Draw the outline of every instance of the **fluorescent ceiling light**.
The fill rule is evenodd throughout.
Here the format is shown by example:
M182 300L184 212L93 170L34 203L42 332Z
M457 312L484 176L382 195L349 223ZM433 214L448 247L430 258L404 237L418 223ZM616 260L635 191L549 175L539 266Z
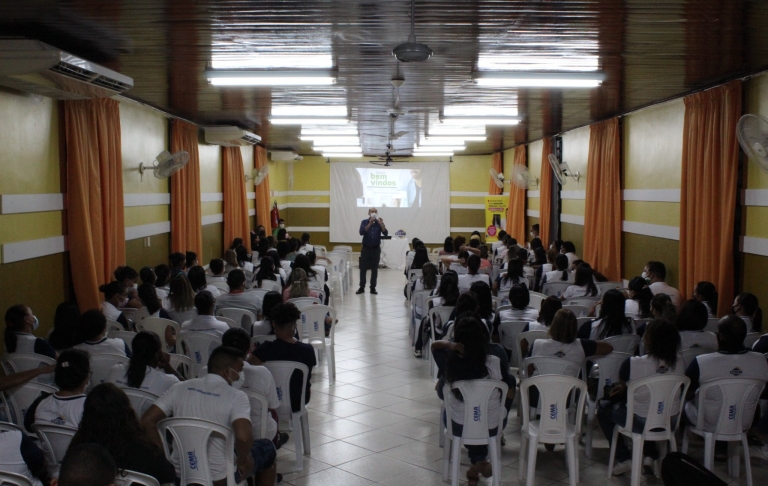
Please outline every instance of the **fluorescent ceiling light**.
M328 140L330 141L322 140L316 140L312 142L314 147L323 148L327 147L340 146L351 146L360 147L360 140L350 140L349 141L343 140Z
M496 106L482 105L465 104L461 105L448 105L443 108L443 116L463 116L467 117L490 116L518 116L518 111L516 106Z
M279 86L316 85L330 85L336 83L336 72L332 70L265 70L206 70L205 74L209 82L215 86Z
M479 54L477 68L482 71L487 70L522 71L556 71L560 70L571 71L596 71L599 67L599 56L594 55L570 52L575 49L590 50L597 50L598 46L597 42L588 42L582 45L570 44L556 44L547 46L542 43L535 43L535 47L552 47L567 48L568 51L555 52L546 56L531 54ZM522 43L521 47L525 49L533 47L532 43Z
M519 123L520 119L519 117L505 116L507 117L495 116L486 116L470 117L466 116L456 117L451 117L443 116L440 121L446 125L465 125L469 123L473 124L492 125L515 125Z
M358 130L354 127L343 127L339 126L331 127L311 127L303 126L301 130L301 136L316 137L324 137L353 136L358 136Z
M484 141L488 138L485 136L466 136L462 135L450 136L437 136L429 135L420 141L418 145L450 145L451 143L472 142L479 142Z
M309 116L332 117L347 117L347 106L316 106L309 105L305 106L295 105L278 105L271 108L271 115L277 117L302 117Z
M439 124L435 124L430 127L426 136L428 139L435 136L446 137L451 137L455 136L459 137L468 136L481 136L485 139L486 131L485 126L480 127L476 126L469 127L465 126L447 126Z
M445 144L443 145L417 146L414 146L414 152L423 151L435 152L450 151L461 151L466 149L465 145L455 144Z
M310 124L333 125L345 125L349 123L349 120L345 117L332 118L328 117L269 117L270 122L274 125L295 125Z
M599 86L605 79L605 72L541 72L485 71L472 73L473 80L480 86L503 87L529 87L572 88L589 88Z
M300 140L305 141L312 141L315 146L349 145L360 145L360 141L358 137L353 136L343 137L322 137L300 136Z
M330 153L323 152L322 156L324 157L347 158L362 158L363 154L361 152L353 153Z
M358 145L359 146L333 146L319 147L318 150L325 152L350 153L360 153L362 148Z
M431 156L452 156L454 152L414 152L413 155L414 157Z
M331 53L282 54L238 53L226 53L224 54L213 54L211 64L214 69L244 69L248 68L257 69L284 68L304 69L308 68L317 69L327 69L333 67L333 58Z

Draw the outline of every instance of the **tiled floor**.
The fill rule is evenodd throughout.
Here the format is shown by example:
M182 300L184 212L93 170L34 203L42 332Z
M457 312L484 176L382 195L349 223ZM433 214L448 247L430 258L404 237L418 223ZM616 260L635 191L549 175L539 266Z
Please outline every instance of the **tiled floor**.
M439 406L427 360L414 359L408 333L408 309L403 296L404 276L397 270L379 270L378 295L355 295L356 284L343 300L334 301L340 318L336 333L336 383L329 385L325 363L321 363L313 373L309 418L311 434L311 456L305 456L303 472L295 474L293 439L278 452L278 471L284 474L284 484L299 486L359 486L372 484L399 485L443 485L441 478L442 451L437 441ZM629 475L606 480L608 444L597 429L594 456L591 460L580 454L581 485L629 485ZM534 485L568 484L568 475L562 446L549 453L540 446ZM506 445L503 449L502 485L517 484L519 441L514 408L506 432ZM754 485L768 484L768 455L752 447L751 456ZM727 482L746 485L743 464L740 479L728 478L724 463L717 463L717 473ZM697 442L691 445L691 454L701 459L703 445ZM464 479L469 459L463 454L460 478ZM661 479L642 477L645 484L661 484ZM355 283L359 276L355 268Z

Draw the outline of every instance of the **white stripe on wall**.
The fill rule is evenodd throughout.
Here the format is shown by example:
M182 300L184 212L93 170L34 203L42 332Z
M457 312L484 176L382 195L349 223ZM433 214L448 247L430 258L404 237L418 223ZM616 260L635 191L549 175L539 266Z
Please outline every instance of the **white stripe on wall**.
M296 203L288 203L278 204L278 209L281 210L289 208L330 208L330 203L323 203L301 202Z
M671 226L636 222L630 221L624 221L622 225L622 229L624 232L649 236L679 241L679 228Z
M305 227L301 226L290 226L285 228L289 232L329 232L329 227L316 226L309 226ZM293 236L296 237L296 235Z
M67 236L57 236L48 238L24 241L20 242L8 243L2 245L2 250L3 263L9 263L41 257L64 252L68 250L67 241Z
M131 193L127 194L124 194L124 206L127 207L147 206L156 205L170 205L171 201L171 197L169 193Z
M223 214L220 213L218 214L204 216L203 215L201 224L203 225L207 225L219 223L223 222Z
M138 239L159 234L170 233L171 229L171 221L164 221L166 222L161 222L135 226L127 227L125 229L125 237L126 241Z
M248 212L249 216L255 216L256 212L255 208L250 208Z
M747 206L768 206L768 189L747 189L742 192L742 203Z
M330 196L330 191L271 191L271 197L282 196Z
M219 202L223 201L223 193L201 193L201 202Z
M741 239L741 251L745 253L764 256L768 256L768 239L764 238L751 237L747 236L743 236Z
M52 211L59 211L64 209L65 203L65 199L64 194L58 193L50 193L46 194L4 194L0 195L0 214L11 214Z
M540 216L540 212L541 211L537 210L528 209L527 211L526 209L526 214L528 217L532 217L539 218Z
M487 228L478 227L480 228L474 227L450 227L450 232L455 233L471 233L474 231L479 231L483 235L486 229Z
M450 205L450 209L479 209L484 210L486 205L482 204L469 204L451 203Z
M247 192L247 199L255 199L256 195L256 193L254 192Z
M631 189L631 190L622 190L622 197L624 201L665 202L680 202L680 195L681 191L678 189Z
M561 214L560 218L562 222L579 225L584 225L584 216L571 215L567 214Z
M450 196L455 197L484 197L490 195L486 192L470 192L454 191L450 191Z
M561 190L560 194L562 199L579 200L585 200L586 196L586 190Z
M534 191L529 190L528 192L527 190L527 197L530 198L539 198L540 196L540 191L538 190L532 190Z

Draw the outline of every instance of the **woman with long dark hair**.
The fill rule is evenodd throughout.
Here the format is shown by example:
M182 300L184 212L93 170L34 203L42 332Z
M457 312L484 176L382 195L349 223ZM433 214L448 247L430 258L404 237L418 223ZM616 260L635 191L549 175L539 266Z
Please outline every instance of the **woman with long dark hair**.
M21 304L10 307L5 314L5 321L6 327L4 335L6 352L11 353L40 354L55 359L57 354L53 347L44 339L34 336L33 332L38 328L39 322L37 318L29 307Z
M86 398L78 431L72 439L70 447L86 443L95 443L105 448L114 459L118 469L139 472L153 477L161 484L176 482L175 468L165 457L164 452L150 440L138 421L127 395L113 384L103 383L92 389Z
M207 283L206 272L202 266L197 265L188 269L187 276L191 286L195 294L201 291L206 290L211 293L214 297L218 297L220 293L219 289L214 286Z
M599 295L597 287L594 281L593 271L590 265L586 263L581 263L576 269L574 284L568 287L563 293L560 300L583 297L595 297Z
M609 289L602 297L600 312L598 318L590 322L584 323L580 328L578 334L579 338L597 340L603 340L609 337L636 333L635 325L633 320L625 315L625 298L619 290L613 289Z
M194 318L197 314L194 304L195 293L185 273L180 273L170 280L170 289L168 297L165 301L163 306L168 312L172 320L176 321L179 325L188 320Z
M629 298L625 301L625 315L634 319L646 319L652 317L651 312L651 303L653 295L644 278L640 277L635 277L630 280L628 287L628 294Z
M494 294L501 298L500 305L508 305L509 303L507 295L512 287L518 285L528 285L528 279L524 276L525 272L525 263L518 258L513 258L507 262L507 268L506 273L501 274L493 285Z
M448 271L442 277L439 285L430 295L440 297L429 304L432 306L455 306L460 294L458 286L458 277L456 273L452 271ZM425 316L422 320L418 330L414 353L415 357L421 357L424 338L424 328L427 320ZM444 323L437 323L441 330ZM428 309L422 309L425 315ZM436 334L440 332L437 328Z
M421 269L424 264L430 262L429 255L428 251L426 247L422 245L416 248L414 257L412 262L409 268L411 270Z
M136 334L132 343L132 356L128 366L117 364L111 369L106 381L123 388L129 387L139 389L160 396L164 394L169 388L183 379L173 368L170 364L170 355L162 351L160 339L155 333L143 331ZM140 417L145 410L136 410Z
M734 314L746 322L749 332L762 332L762 312L757 298L754 294L747 292L741 292L734 300L732 309Z
M454 241L452 237L449 236L445 238L444 243L443 249L439 251L439 256L446 256L455 254L454 245Z
M483 273L479 273L481 262L481 258L477 255L471 254L467 260L467 273L458 276L458 286L460 292L467 292L474 282L485 282L490 288L490 275Z
M145 283L139 286L138 293L140 299L144 307L145 311L144 316L151 317L158 317L166 319L170 319L170 316L166 310L162 307L162 303L158 297L154 285ZM141 308L138 312L142 312Z
M57 306L54 318L54 326L52 331L47 340L53 348L58 351L62 351L68 349L77 344L77 328L80 317L80 312L77 304L70 302L62 302Z
M572 281L573 276L568 270L569 265L567 257L563 254L557 254L555 257L553 270L547 272L542 275L541 283L542 287L546 282L565 282Z
M282 279L275 271L274 260L271 256L266 256L260 260L260 265L257 272L253 278L257 288L261 288L263 280L269 280L281 283L282 287Z
M701 281L696 284L694 291L693 298L703 303L707 309L709 317L717 317L718 299L719 301L718 293L714 284L707 281Z

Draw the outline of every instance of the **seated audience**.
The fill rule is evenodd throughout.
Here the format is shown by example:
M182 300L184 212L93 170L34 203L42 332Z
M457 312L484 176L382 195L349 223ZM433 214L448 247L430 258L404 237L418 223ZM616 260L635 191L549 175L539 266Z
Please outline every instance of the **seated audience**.
M709 318L717 317L716 316L718 305L718 294L715 286L713 283L706 281L702 281L697 283L694 291L693 298L702 303L706 306Z
M185 267L187 271L191 268L199 265L199 263L196 252L191 251L187 251L185 254Z
M277 244L276 248L278 256L278 263L276 268L282 268L285 273L285 278L289 278L292 270L291 265L292 262L288 258L289 253L291 253L291 247L289 242L284 240L280 240Z
M705 348L713 351L718 348L716 336L712 333L708 332L703 332L708 322L708 315L706 306L702 302L692 299L681 305L675 324L680 336L682 350L693 348Z
M235 238L234 238L231 244L228 249L229 249L233 250L239 246L244 245L244 241L243 238L237 237Z
M169 266L164 264L160 264L155 267L154 270L156 278L155 285L157 289L165 291L165 296L158 293L158 297L162 299L167 298L168 285L170 278L171 270Z
M310 344L303 343L295 339L297 321L301 316L300 311L291 303L277 305L273 309L271 315L276 337L274 341L264 342L253 350L248 358L250 364L259 365L269 361L296 361L307 366L309 375L306 380L305 403L310 401L311 376L313 367L317 364L314 349ZM301 371L296 370L290 378L290 392L292 409L295 413L301 409L301 384L303 379Z
M121 339L107 337L106 320L105 316L98 310L89 310L82 314L80 321L80 330L82 338L81 343L74 346L74 348L85 352L89 355L100 354L116 354L131 357L131 351L128 345Z
M408 253L412 253L410 260L406 266L405 276L408 276L410 270L418 270L422 268L424 264L430 262L429 257L428 249L422 243L420 246L416 247L414 251Z
M503 321L517 321L536 322L539 314L538 310L530 306L530 293L525 285L515 285L510 290L508 296L511 308L499 311L496 315L493 326L493 336L498 336L498 325Z
M254 276L255 288L262 288L262 281L268 280L280 283L282 288L283 283L281 277L275 272L274 261L271 257L267 256L261 259L259 268Z
M207 420L232 429L235 437L236 481L243 480L255 474L257 486L273 486L276 478L275 461L276 453L273 443L266 439L253 439L249 400L247 395L232 385L239 382L244 364L240 350L221 346L213 351L208 361L208 372L205 376L174 385L148 409L141 419L141 424L148 435L158 446L162 446L162 439L157 430L157 423L168 417L186 417ZM208 461L214 486L226 486L226 461L225 439L213 435L208 444Z
M142 331L135 336L132 343L132 357L129 365L117 364L111 369L106 381L115 384L121 388L136 388L160 396L166 392L171 386L183 380L170 363L170 356L161 349L161 341L155 333ZM146 410L137 410L139 416Z
M5 320L6 328L4 334L5 348L8 353L38 354L55 359L57 354L55 350L45 339L37 337L33 334L39 325L39 320L28 306L19 304L8 308L5 314Z
M244 271L240 269L236 269L229 272L227 279L227 284L229 287L229 293L221 294L216 300L216 309L227 308L236 308L248 310L256 314L259 312L261 302L256 293L252 292L245 292L246 280Z
M515 286L522 285L528 286L528 280L525 276L524 267L524 262L518 258L514 258L507 262L507 267L506 272L500 274L493 286L496 295L501 297L500 305L509 305L508 296L510 289Z
M654 319L663 319L672 322L676 322L677 312L677 307L673 304L670 296L666 294L655 294L651 300L651 314Z
M565 255L568 259L569 265L573 264L576 261L580 259L576 254L576 249L574 244L570 241L562 241L561 253Z
M89 383L91 374L88 354L79 350L69 350L61 353L58 359L54 373L54 381L59 390L51 395L43 394L34 401L28 408L24 417L24 425L27 430L32 430L33 423L41 423L61 425L77 429L82 417L83 406L86 396L84 392Z
M626 397L627 386L634 381L654 376L671 374L680 375L684 374L684 363L678 354L680 349L680 338L675 328L669 321L655 320L649 324L643 337L647 355L627 358L622 364L619 371L620 383L613 386L605 399L599 401L598 421L610 445L616 423L624 426L627 418ZM635 391L634 402L633 432L641 433L645 425L649 405L650 393L646 388L640 388ZM620 475L632 470L632 454L620 436L616 446L615 462L612 475ZM652 461L659 458L655 442L645 441L643 454ZM673 405L672 414L679 413L680 402L678 399ZM648 465L653 463L644 461Z
M194 306L194 300L195 294L186 274L180 273L171 279L168 298L164 301L163 306L168 312L171 319L181 325L182 323L195 317L196 313Z
M474 293L477 299L478 305L476 315L487 325L489 334L490 334L495 316L495 312L493 306L493 302L491 290L489 286L486 282L475 282L470 287L469 291Z
M185 254L180 252L174 252L169 256L170 267L169 280L174 277L186 271L186 262L187 260ZM158 274L158 280L160 277Z
M310 289L307 276L303 269L299 268L294 268L291 274L289 286L283 292L283 299L286 303L289 299L307 297L319 298L319 294L316 292Z
M430 302L431 307L444 306L455 306L459 297L458 276L454 271L447 271L441 279L439 285L430 295L440 297ZM423 317L418 329L414 352L415 357L421 357L424 338L424 327L427 321L426 316L430 309L422 309ZM443 323L439 321L439 315L436 332L442 333L442 327Z
M194 299L194 304L197 311L197 315L181 325L181 331L191 331L209 333L215 334L220 337L229 329L229 325L226 323L217 319L214 315L214 309L216 305L216 299L208 290L204 290L197 293Z
M207 284L205 269L201 266L197 265L189 268L187 275L190 284L194 293L197 293L201 291L209 291L214 297L218 297L220 291L215 286Z
M574 281L574 285L569 286L561 295L561 300L586 297L586 298L599 296L599 292L595 282L592 269L588 263L581 263L576 269Z
M48 338L48 341L55 350L60 351L71 348L77 343L78 326L81 315L78 306L72 302L62 302L57 306L54 318L54 324L53 329Z
M101 310L105 316L109 319L120 323L125 330L130 330L130 326L128 320L119 308L124 307L128 300L128 295L125 285L117 281L113 281L108 284L99 286L100 292L104 293L105 299L101 304Z
M142 268L139 272L140 277L143 284L150 284L156 290L157 298L161 301L166 297L168 293L166 289L162 289L157 284L158 278L155 271L150 267L147 266Z
M259 316L260 320L255 321L252 328L252 335L270 335L275 333L273 327L271 318L272 310L278 305L283 303L283 299L281 294L275 291L269 291L264 295L262 303L262 309Z
M455 251L454 253L453 238L449 236L445 238L443 249L439 251L438 255L441 257L444 256L454 255Z
M50 477L45 465L45 455L34 440L19 430L2 430L0 434L0 471L21 475L28 479L33 486L41 486L50 484Z
M682 299L678 290L670 286L665 282L666 276L666 267L662 262L654 261L649 261L646 265L642 276L648 280L651 292L655 295L660 293L669 295L676 308L678 308L682 302Z
M138 292L139 298L144 307L138 311L136 317L137 320L143 317L156 317L166 319L171 319L170 315L162 306L162 302L158 297L157 289L151 284L144 283L139 286Z
M573 274L568 271L569 265L567 257L562 254L558 254L555 258L553 270L542 274L542 286L549 282L573 282Z
M429 262L424 264L421 269L422 273L421 277L413 281L411 289L411 293L422 290L433 290L438 286L437 268L433 263ZM423 310L417 301L414 305L414 312L415 318L420 320L423 316Z
M468 257L467 264L467 273L458 276L458 285L460 293L468 291L471 286L474 282L484 282L490 287L491 283L489 274L479 273L481 258L477 255L472 255ZM423 252L426 253L426 247ZM413 263L416 263L415 258Z
M292 266L293 272L297 269L301 269L306 273L308 284L312 289L321 290L324 288L325 280L322 279L325 277L314 270L311 265L308 256L303 254L297 254ZM289 282L289 284L293 282Z
M734 301L732 309L734 314L742 319L747 325L748 332L752 333L755 332L762 332L762 311L759 305L758 299L755 295L748 292L743 292L734 299Z
M209 269L212 274L206 278L209 283L221 282L226 283L226 275L224 271L224 261L219 258L213 258L209 263Z
M105 448L113 458L117 467L121 470L128 470L152 476L161 484L173 483L177 480L174 466L166 459L164 451L149 439L139 423L128 397L122 390L111 383L102 383L91 390L84 402L82 418L77 432L70 443L70 447L76 447L81 444L97 444Z
M125 266L120 266L113 273L115 280L123 284L128 292L128 302L121 307L133 308L137 309L141 307L141 304L138 298L137 291L139 275L133 267Z
M298 251L301 254L305 254L311 251L314 251L314 246L310 242L311 237L309 233L302 233L300 241L300 247Z
M597 319L583 324L578 331L578 337L582 339L603 340L610 337L636 333L635 323L633 319L625 315L625 299L622 293L618 290L614 289L610 289L602 296L600 313Z
M546 331L548 332L555 315L562 307L562 302L557 296L549 296L542 301L537 320L534 322L529 322L522 332L535 331ZM521 351L520 355L524 357L527 356L530 344L526 339L521 340Z
M119 473L114 460L106 449L96 444L88 443L70 447L64 457L61 466L58 479L52 479L51 486L114 486L116 477Z
M641 277L634 277L629 281L628 290L628 297L625 302L625 315L634 319L647 319L652 317L651 312L651 302L653 295L648 287L645 279Z
M245 246L241 244L234 249L236 257L239 267L246 271L252 272L254 271L254 267L251 261L251 259Z

